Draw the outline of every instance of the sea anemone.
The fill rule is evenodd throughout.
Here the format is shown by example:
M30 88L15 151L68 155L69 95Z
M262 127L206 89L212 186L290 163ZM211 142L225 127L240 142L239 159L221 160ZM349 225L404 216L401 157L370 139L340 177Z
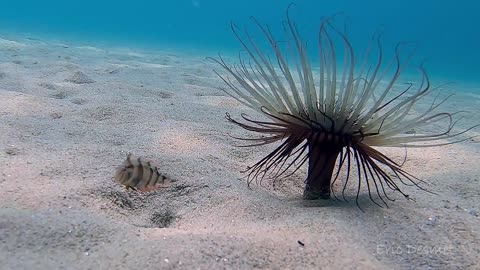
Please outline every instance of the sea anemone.
M385 66L382 62L384 58L379 34L374 36L363 61L358 65L353 48L345 32L337 29L330 18L322 19L318 35L318 68L314 68L308 56L306 45L301 39L297 26L287 13L283 29L287 39L281 42L275 39L270 29L253 19L265 37L275 56L274 61L266 55L248 32L242 37L238 28L233 23L230 27L248 55L248 62L240 55L240 64L231 66L221 57L214 59L227 73L215 72L228 86L227 93L241 103L266 116L269 120L259 121L242 114L243 121L234 120L227 112L226 118L231 122L247 130L262 134L259 138L236 138L252 142L246 146L256 146L281 142L274 150L246 170L248 183L269 176L275 179L296 172L308 159L308 170L303 195L304 199L329 199L332 193L336 197L332 187L343 169L347 173L343 182L342 197L349 180L356 170L358 187L356 197L357 206L362 184L366 185L369 197L375 204L388 206L386 200L393 200L387 195L386 188L399 192L409 198L399 187L398 182L425 190L421 180L402 169L402 165L379 151L374 147L427 147L444 145L466 140L447 141L443 140L463 135L471 128L457 132L451 132L457 121L453 119L456 113L434 112L448 97L441 99L435 97L427 110L419 113L417 104L434 91L424 68L420 66L421 80L418 84L409 83L399 91L398 80L412 54L409 49L405 61L401 60L405 46L401 44L396 46L393 60ZM439 133L415 134L406 131L441 125L445 126ZM343 51L343 65L341 69L337 62L339 52ZM375 64L369 64L373 49L377 49ZM338 50L338 40L344 50Z

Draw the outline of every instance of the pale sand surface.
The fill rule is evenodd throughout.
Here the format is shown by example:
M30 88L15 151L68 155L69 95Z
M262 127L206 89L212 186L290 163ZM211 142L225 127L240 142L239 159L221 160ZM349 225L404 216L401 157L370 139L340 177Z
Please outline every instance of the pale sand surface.
M360 201L364 213L354 203L356 185L347 189L348 202L333 201L305 202L301 197L306 168L273 187L267 179L262 186L253 184L248 188L240 172L274 147L240 148L234 146L239 143L226 134L253 136L244 130L227 122L224 118L226 112L237 118L241 112L253 113L220 90L225 85L213 73L214 64L205 60L205 55L185 55L173 52L144 52L59 44L22 39L16 41L1 39L0 48L0 269L381 269L479 269L480 249L480 139L473 139L458 144L435 148L409 150L405 169L430 183L428 189L439 193L435 195L407 187L403 189L417 201L407 201L399 194L390 194L398 200L389 204L390 208L380 208L371 203L365 190ZM127 151L154 160L163 172L177 180L169 187L147 194L126 191L112 180L115 168L124 161ZM466 127L480 122L480 94L459 94L443 107L446 111L467 110L471 113L460 126ZM396 160L403 161L404 149L382 149Z

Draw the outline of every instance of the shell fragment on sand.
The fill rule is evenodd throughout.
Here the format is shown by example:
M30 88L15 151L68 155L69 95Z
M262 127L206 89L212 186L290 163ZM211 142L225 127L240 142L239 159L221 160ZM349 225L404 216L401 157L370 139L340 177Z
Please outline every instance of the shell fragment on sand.
M80 71L78 71L73 74L73 75L66 79L67 82L69 82L77 84L85 84L94 83L95 81L84 73Z

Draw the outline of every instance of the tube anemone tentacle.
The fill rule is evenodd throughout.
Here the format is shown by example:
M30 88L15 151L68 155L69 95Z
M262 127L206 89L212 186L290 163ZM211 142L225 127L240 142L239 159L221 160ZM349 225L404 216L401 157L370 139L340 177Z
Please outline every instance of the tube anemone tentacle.
M257 138L236 138L249 142L247 146L256 146L280 142L274 150L246 170L249 186L252 181L261 181L266 177L277 178L292 175L308 161L308 175L305 180L304 199L328 199L332 195L337 198L333 185L337 180L343 182L342 196L345 200L345 191L351 177L356 174L357 184L356 204L362 188L367 189L369 198L376 204L388 206L386 201L392 201L386 190L391 189L409 198L399 187L397 182L424 190L423 181L403 170L401 165L374 148L380 146L413 148L439 146L460 142L471 138L460 138L453 141L449 139L463 135L479 125L457 132L452 132L457 122L454 117L457 113L435 112L447 99L434 98L428 110L420 111L416 105L438 88L431 88L429 77L422 66L420 84L409 83L403 88L399 88L399 79L414 51L407 51L406 57L402 58L404 47L400 44L396 46L393 59L385 66L380 36L373 38L363 61L359 65L352 46L346 34L335 28L329 18L322 20L318 35L319 70L316 74L296 25L287 13L284 28L286 42L278 43L269 29L253 19L266 38L276 58L276 65L263 52L247 31L243 37L235 24L231 25L232 30L249 57L247 62L241 55L239 65L229 66L221 56L212 60L219 64L227 74L215 71L228 87L226 93L248 107L266 116L269 120L259 121L242 114L243 121L234 120L227 112L227 120L247 130L264 135ZM437 133L423 134L406 134L407 130L443 125L445 129ZM338 40L344 49L343 70L337 63ZM376 62L372 65L369 60L376 46L377 50ZM280 48L280 44L287 44L287 52ZM340 177L341 171L346 171L346 177Z

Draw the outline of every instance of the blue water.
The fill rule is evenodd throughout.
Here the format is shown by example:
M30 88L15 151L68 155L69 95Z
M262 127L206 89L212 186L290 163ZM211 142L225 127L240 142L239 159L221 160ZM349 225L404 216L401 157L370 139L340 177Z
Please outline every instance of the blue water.
M30 33L51 37L143 47L162 47L195 48L221 52L237 50L239 47L230 30L229 25L232 20L241 27L255 28L248 18L253 15L271 26L274 32L278 34L287 7L291 0L240 0L236 1L220 0L96 0L71 1L61 0L2 0L0 11L0 32ZM450 1L444 0L337 0L333 1L311 0L298 0L292 11L292 15L309 44L315 44L315 37L321 17L341 12L345 15L350 39L355 47L363 47L374 32L382 29L384 33L384 46L391 47L398 41L414 42L418 47L417 56L418 62L426 59L426 67L431 75L454 81L480 82L480 72L480 2L473 0Z

